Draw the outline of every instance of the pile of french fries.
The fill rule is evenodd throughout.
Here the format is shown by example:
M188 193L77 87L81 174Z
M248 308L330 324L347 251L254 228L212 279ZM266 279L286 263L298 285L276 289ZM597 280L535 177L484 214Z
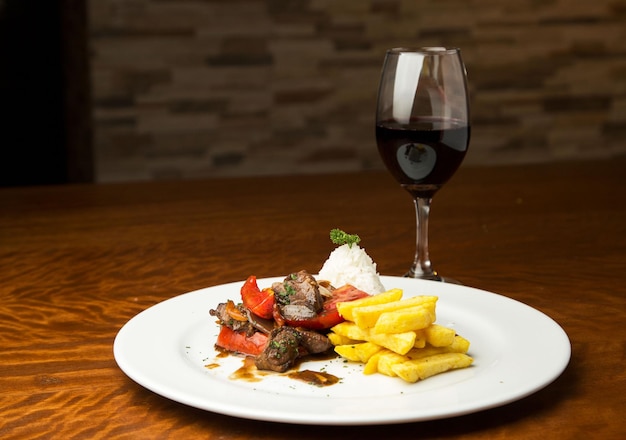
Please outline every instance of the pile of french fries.
M392 377L399 377L408 382L413 383L443 372L470 366L474 360L467 354L470 344L468 340L456 334L455 330L436 324L436 296L418 296L402 299L403 291L399 289L392 289L382 293L352 301L337 304L338 311L345 321L333 327L328 335L338 354L347 360L364 363L364 374L380 373Z

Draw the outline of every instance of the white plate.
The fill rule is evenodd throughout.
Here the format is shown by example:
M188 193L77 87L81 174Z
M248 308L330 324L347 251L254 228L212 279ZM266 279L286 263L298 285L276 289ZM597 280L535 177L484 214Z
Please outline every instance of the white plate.
M386 288L402 288L406 297L425 294L438 296L437 323L451 327L471 342L470 353L475 363L469 368L445 373L414 384L381 375L363 375L361 366L338 359L320 360L303 363L299 368L328 372L342 379L333 386L317 387L273 372L254 382L230 377L242 364L242 359L233 356L219 357L214 348L218 327L208 311L228 299L238 300L242 281L203 289L178 296L155 305L136 315L119 332L114 343L114 356L120 368L132 379L149 390L180 403L221 414L251 419L299 424L334 425L386 424L437 419L466 414L506 404L532 394L550 383L560 375L569 362L571 351L569 339L561 327L546 315L526 305L501 295L463 286L395 277L382 276L382 281ZM281 278L258 279L261 288Z

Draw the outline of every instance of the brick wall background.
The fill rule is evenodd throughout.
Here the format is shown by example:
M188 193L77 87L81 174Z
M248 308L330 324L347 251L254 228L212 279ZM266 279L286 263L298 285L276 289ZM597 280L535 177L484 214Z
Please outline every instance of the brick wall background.
M626 154L626 0L322 0L88 0L89 40L93 104L96 180L107 181L327 172L381 168L373 136L374 109L378 81L385 49L396 46L460 46L468 69L472 100L472 140L465 164L495 164L612 157Z

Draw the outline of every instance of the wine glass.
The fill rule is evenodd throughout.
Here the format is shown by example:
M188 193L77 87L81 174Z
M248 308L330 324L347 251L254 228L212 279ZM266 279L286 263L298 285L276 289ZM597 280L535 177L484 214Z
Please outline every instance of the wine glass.
M450 179L462 162L468 148L470 135L469 108L466 74L459 48L424 47L415 49L401 48L390 49L386 53L379 87L376 117L376 139L379 153L388 170L406 191L413 197L416 213L417 232L415 257L406 277L452 282L457 281L439 276L433 268L429 257L428 240L429 211L433 195Z

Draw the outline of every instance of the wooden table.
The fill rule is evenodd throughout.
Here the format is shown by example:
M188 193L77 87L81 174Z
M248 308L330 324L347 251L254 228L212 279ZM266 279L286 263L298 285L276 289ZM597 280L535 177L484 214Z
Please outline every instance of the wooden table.
M135 314L167 298L204 287L243 279L249 275L276 276L300 269L317 271L333 247L326 236L334 226L361 235L362 243L384 275L402 275L413 258L414 222L411 200L385 173L227 179L196 181L10 188L0 189L0 438L218 438L222 439L491 438L617 438L626 435L623 412L626 407L626 332L623 319L626 308L626 159L608 161L490 168L463 168L434 199L431 221L431 256L436 269L468 285L506 295L544 312L562 325L572 341L572 360L563 374L552 384L525 399L497 408L452 419L400 425L360 427L308 427L239 419L195 409L163 398L136 384L118 368L111 349L116 332Z

